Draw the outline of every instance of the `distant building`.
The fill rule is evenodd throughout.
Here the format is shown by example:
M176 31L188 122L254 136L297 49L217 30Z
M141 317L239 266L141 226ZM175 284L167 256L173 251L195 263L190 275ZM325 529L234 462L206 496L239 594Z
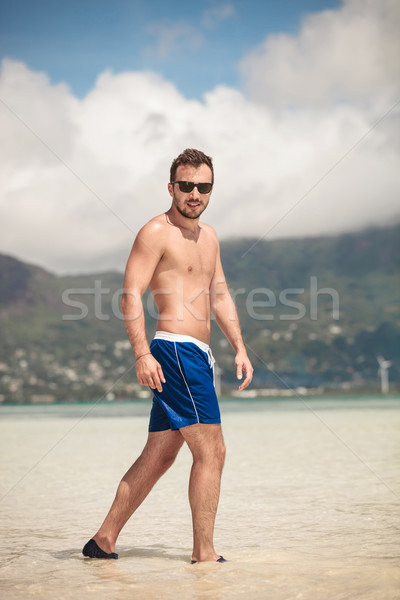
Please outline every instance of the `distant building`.
M55 396L50 394L32 394L30 398L30 402L33 404L50 404L55 402Z

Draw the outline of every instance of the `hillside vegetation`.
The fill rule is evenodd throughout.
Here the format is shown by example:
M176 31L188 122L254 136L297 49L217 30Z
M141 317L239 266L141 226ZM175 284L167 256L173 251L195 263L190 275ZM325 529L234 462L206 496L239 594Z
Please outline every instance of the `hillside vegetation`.
M400 225L386 228L374 228L356 233L330 237L270 241L245 239L221 242L221 253L226 276L238 309L248 350L255 367L254 387L322 387L326 389L360 389L377 385L377 354L394 361L389 373L392 384L400 381L400 314L399 299ZM0 354L0 399L8 401L20 402L44 399L68 400L107 397L135 397L138 392L132 354L122 321L119 307L123 278L122 273L112 272L73 276L58 276L9 256L0 255L0 324L2 335ZM234 387L233 353L217 326L213 324L212 345L226 391ZM147 294L144 299L149 339L156 329L156 311L151 299Z

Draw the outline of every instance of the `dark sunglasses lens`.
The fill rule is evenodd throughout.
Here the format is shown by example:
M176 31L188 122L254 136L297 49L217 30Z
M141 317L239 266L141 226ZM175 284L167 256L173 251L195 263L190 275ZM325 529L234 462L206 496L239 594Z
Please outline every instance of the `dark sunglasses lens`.
M194 182L184 181L174 182L178 183L180 191L184 193L190 193L194 188L196 186L200 194L207 194L211 191L213 183L201 183L195 184Z
M189 193L193 190L194 186L194 182L182 181L180 182L178 182L180 191L185 193Z
M200 183L196 185L200 194L207 194L211 191L212 185L211 183Z

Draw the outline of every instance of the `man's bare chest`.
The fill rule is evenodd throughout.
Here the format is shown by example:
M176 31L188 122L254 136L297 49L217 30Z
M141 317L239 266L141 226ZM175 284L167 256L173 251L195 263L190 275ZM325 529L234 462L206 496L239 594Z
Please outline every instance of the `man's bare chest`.
M211 280L214 275L216 262L216 248L214 244L207 244L207 240L194 240L178 239L166 249L160 263L161 270L167 270L176 272L176 274L185 275L195 278L200 277L205 277Z

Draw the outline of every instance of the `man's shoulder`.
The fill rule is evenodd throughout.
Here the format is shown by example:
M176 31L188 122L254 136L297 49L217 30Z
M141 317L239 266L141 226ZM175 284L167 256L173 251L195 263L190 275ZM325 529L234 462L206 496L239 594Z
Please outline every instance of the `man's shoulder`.
M143 227L147 228L148 227L152 227L160 229L162 227L166 227L167 225L167 221L165 212L161 214L155 216L146 223Z
M144 225L141 228L138 233L138 236L148 236L159 235L167 229L167 224L165 214L161 214L154 217Z
M210 225L206 223L202 222L199 223L199 224L201 228L206 234L212 238L217 242L218 242L218 237L216 232L214 228Z
M159 215L153 218L140 228L136 236L133 247L136 251L147 250L155 251L161 255L163 254L166 243L167 233L166 224L165 215Z
M217 235L215 229L209 224L204 222L200 222L199 225L205 231L211 235L217 237Z

